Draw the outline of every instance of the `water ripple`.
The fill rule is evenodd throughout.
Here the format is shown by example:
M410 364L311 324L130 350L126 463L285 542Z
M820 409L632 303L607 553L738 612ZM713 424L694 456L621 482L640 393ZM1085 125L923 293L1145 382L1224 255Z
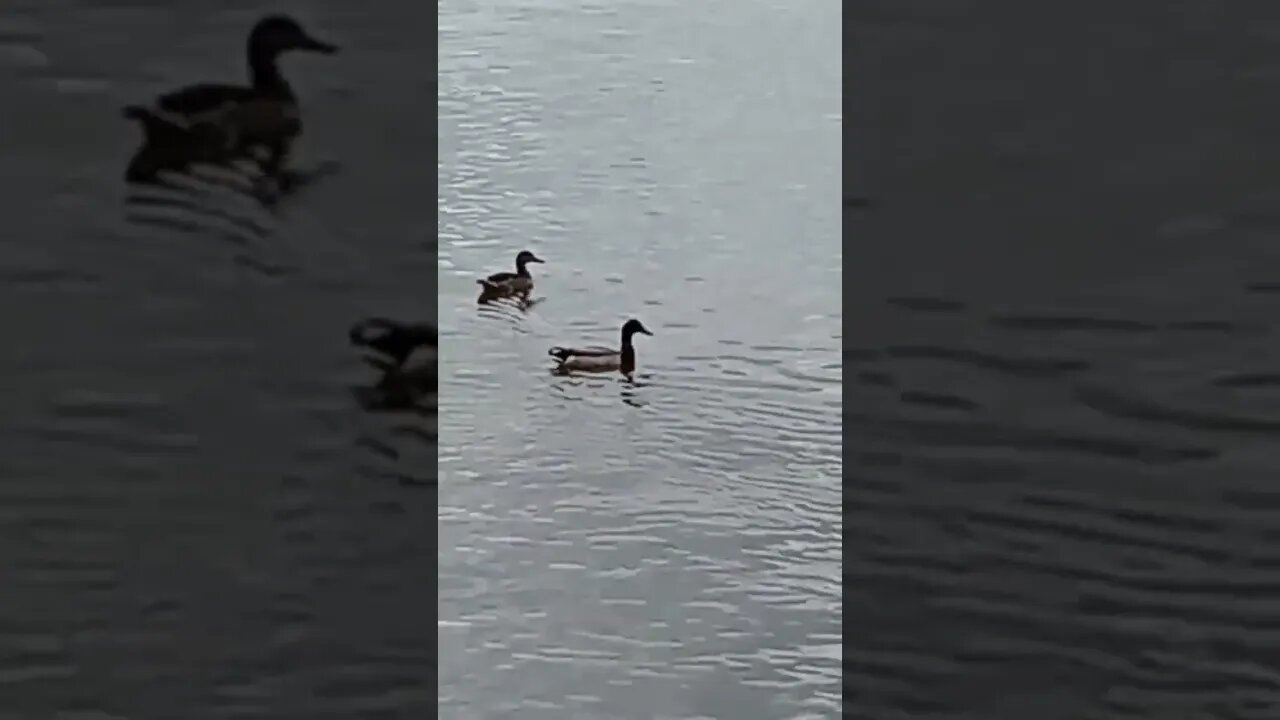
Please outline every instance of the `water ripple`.
M921 312L900 333L913 341L845 354L858 370L857 409L844 414L844 430L859 446L845 500L866 523L851 528L845 541L857 544L844 567L845 589L862 586L875 602L854 600L859 624L873 629L845 663L870 712L887 707L924 714L948 712L947 705L919 696L926 685L940 698L958 698L966 687L1026 686L1037 690L967 707L993 716L1088 717L1100 712L1144 718L1154 706L1206 707L1233 697L1227 716L1261 717L1273 711L1280 675L1270 672L1276 621L1265 600L1280 580L1280 559L1266 541L1280 532L1271 509L1280 502L1268 487L1275 469L1270 448L1280 410L1270 372L1238 369L1242 358L1263 369L1277 360L1267 324L1204 319L1249 316L1231 306L1249 299L1224 293L1219 304L1179 317L1155 306L1134 314L998 314L981 330L956 313ZM1105 693L1108 702L1095 703L1085 688ZM1108 338L1141 338L1141 342L1103 342Z
M770 90L737 72L751 53L717 29L727 17L738 27L783 26L839 47L812 13L796 13L775 3L750 8L718 2L689 12L668 3L594 4L559 8L441 6L439 273L441 283L440 504L440 703L447 715L519 713L523 717L720 717L829 717L839 711L839 657L830 651L839 630L841 415L839 181L823 159L838 143L836 74L806 71ZM555 344L613 345L626 318L638 317L655 335L637 338L636 376L553 377L547 349ZM475 278L508 266L515 251L528 247L547 261L535 268L535 304L523 309L475 307ZM811 46L768 41L766 46L810 69L824 66ZM810 110L784 113L773 92ZM784 237L805 237L784 254L775 251ZM709 105L705 87L722 89ZM689 41L696 29L710 41Z

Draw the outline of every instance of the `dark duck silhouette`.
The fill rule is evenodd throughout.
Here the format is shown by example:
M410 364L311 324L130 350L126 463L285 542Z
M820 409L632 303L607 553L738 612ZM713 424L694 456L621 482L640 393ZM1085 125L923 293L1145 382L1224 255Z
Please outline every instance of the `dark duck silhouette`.
M438 332L435 326L425 323L404 323L384 318L369 318L353 325L349 332L349 339L353 345L368 348L384 355L391 361L390 365L370 359L368 361L381 369L403 366L410 356L420 349L435 348L438 343Z
M579 348L553 347L548 353L558 361L554 371L558 374L570 374L574 372L619 372L629 377L636 369L636 357L632 339L636 333L654 335L638 320L633 318L625 322L621 329L621 345L619 349L597 346L591 346Z
M533 279L527 267L529 263L545 263L529 251L525 250L518 253L516 260L516 272L498 272L476 281L482 287L480 302L486 302L490 300L515 296L520 296L527 298L533 287Z
M125 118L138 122L142 129L144 138L143 144L133 156L126 170L126 180L135 184L155 181L161 171L183 172L193 164L205 162L216 163L225 159L227 147L223 133L213 126L188 127L161 116L151 109L137 105L125 106L122 113Z
M362 404L368 409L397 410L426 410L431 409L425 403L430 396L438 393L438 382L437 361L434 353L430 353L428 357L416 358L404 365L389 368L382 374L375 386L363 390L360 395Z
M279 56L288 51L306 51L328 54L338 53L338 46L312 38L295 19L284 15L271 15L260 20L250 32L247 44L250 86L210 83L195 84L158 96L155 107L175 122L190 127L205 124L213 125L225 134L227 144L243 155L258 146L265 146L269 155L261 168L273 176L279 175L293 142L302 132L301 114L295 94L276 64Z
M382 372L374 386L357 389L357 396L364 408L374 410L424 410L423 401L437 392L438 384L437 360L438 332L436 327L427 323L404 323L384 318L369 318L353 326L348 334L352 344L370 349L385 355L387 359L366 357L365 361Z

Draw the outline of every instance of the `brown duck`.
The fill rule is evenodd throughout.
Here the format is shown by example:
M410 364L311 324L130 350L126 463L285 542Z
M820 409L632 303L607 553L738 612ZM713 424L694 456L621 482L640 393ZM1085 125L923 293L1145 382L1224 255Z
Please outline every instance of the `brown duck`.
M530 263L545 263L529 251L525 250L518 253L516 260L516 272L499 272L476 281L482 288L481 301L517 295L527 297L533 287L533 280L527 266Z

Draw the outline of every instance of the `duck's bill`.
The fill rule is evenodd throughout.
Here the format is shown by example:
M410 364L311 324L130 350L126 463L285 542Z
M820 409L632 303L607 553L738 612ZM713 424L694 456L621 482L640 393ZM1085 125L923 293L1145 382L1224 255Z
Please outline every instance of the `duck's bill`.
M326 54L334 54L340 50L336 45L317 40L310 37L305 37L300 44L301 49Z
M641 328L636 331L649 336L653 336L653 333L648 330L649 329L643 328Z

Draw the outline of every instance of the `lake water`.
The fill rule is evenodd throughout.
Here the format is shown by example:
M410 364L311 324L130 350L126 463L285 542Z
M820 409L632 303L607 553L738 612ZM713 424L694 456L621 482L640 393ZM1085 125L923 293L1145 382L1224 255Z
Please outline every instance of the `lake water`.
M0 717L207 718L427 717L496 718L829 718L843 710L849 717L965 719L1274 718L1280 708L1280 654L1275 650L1280 404L1275 320L1280 289L1278 18L1272 3L1070 3L904 0L852 4L849 188L869 205L840 211L840 3L808 1L439 4L439 81L422 72L427 8L381 14L342 0L272 4L12 1L0 14L0 299L6 333L0 475ZM297 164L339 169L272 208L210 183L189 194L125 188L119 180L139 135L119 109L186 82L242 78L244 32L261 13L285 9L344 53L285 60L307 115ZM368 314L423 320L438 316L443 337L438 417L363 412L352 393L372 378L346 340L347 326ZM643 319L637 383L552 377L550 345L613 342L626 317ZM539 253L535 306L477 308L475 277L508 268L521 248ZM440 104L438 213L427 208L432 91ZM841 219L851 233L848 293L841 292ZM841 512L841 422L849 461Z
M429 8L379 16L348 2L247 3L43 2L15 0L0 12L0 176L6 190L0 201L0 304L6 336L0 474L0 716L19 718L216 718L421 717L435 705L434 444L430 419L364 414L350 391L372 379L347 341L347 326L369 314L428 320L436 315L434 219L426 206L431 181L432 78L403 70L419 62ZM284 67L302 100L307 128L295 162L304 168L335 161L341 169L268 210L240 193L205 186L197 195L129 189L120 181L141 131L121 117L120 108L189 82L244 79L244 36L259 15L291 11L315 34L344 46L337 57L289 55Z
M854 180L871 205L847 214L850 248L848 368L845 571L846 711L856 717L1021 720L1274 718L1280 716L1280 654L1276 637L1280 523L1280 356L1276 319L1280 304L1280 144L1277 140L1280 16L1269 3L1076 3L1051 7L983 0L952 3L896 1L857 4L850 61L866 70L850 87Z
M820 1L480 2L440 2L440 456L440 711L443 718L835 718L840 708L841 422L840 4ZM585 380L554 378L548 347L566 344L616 344L620 325L638 317L655 335L636 337L639 369L634 386L611 376ZM540 255L532 308L477 307L477 277L509 268L522 248Z

